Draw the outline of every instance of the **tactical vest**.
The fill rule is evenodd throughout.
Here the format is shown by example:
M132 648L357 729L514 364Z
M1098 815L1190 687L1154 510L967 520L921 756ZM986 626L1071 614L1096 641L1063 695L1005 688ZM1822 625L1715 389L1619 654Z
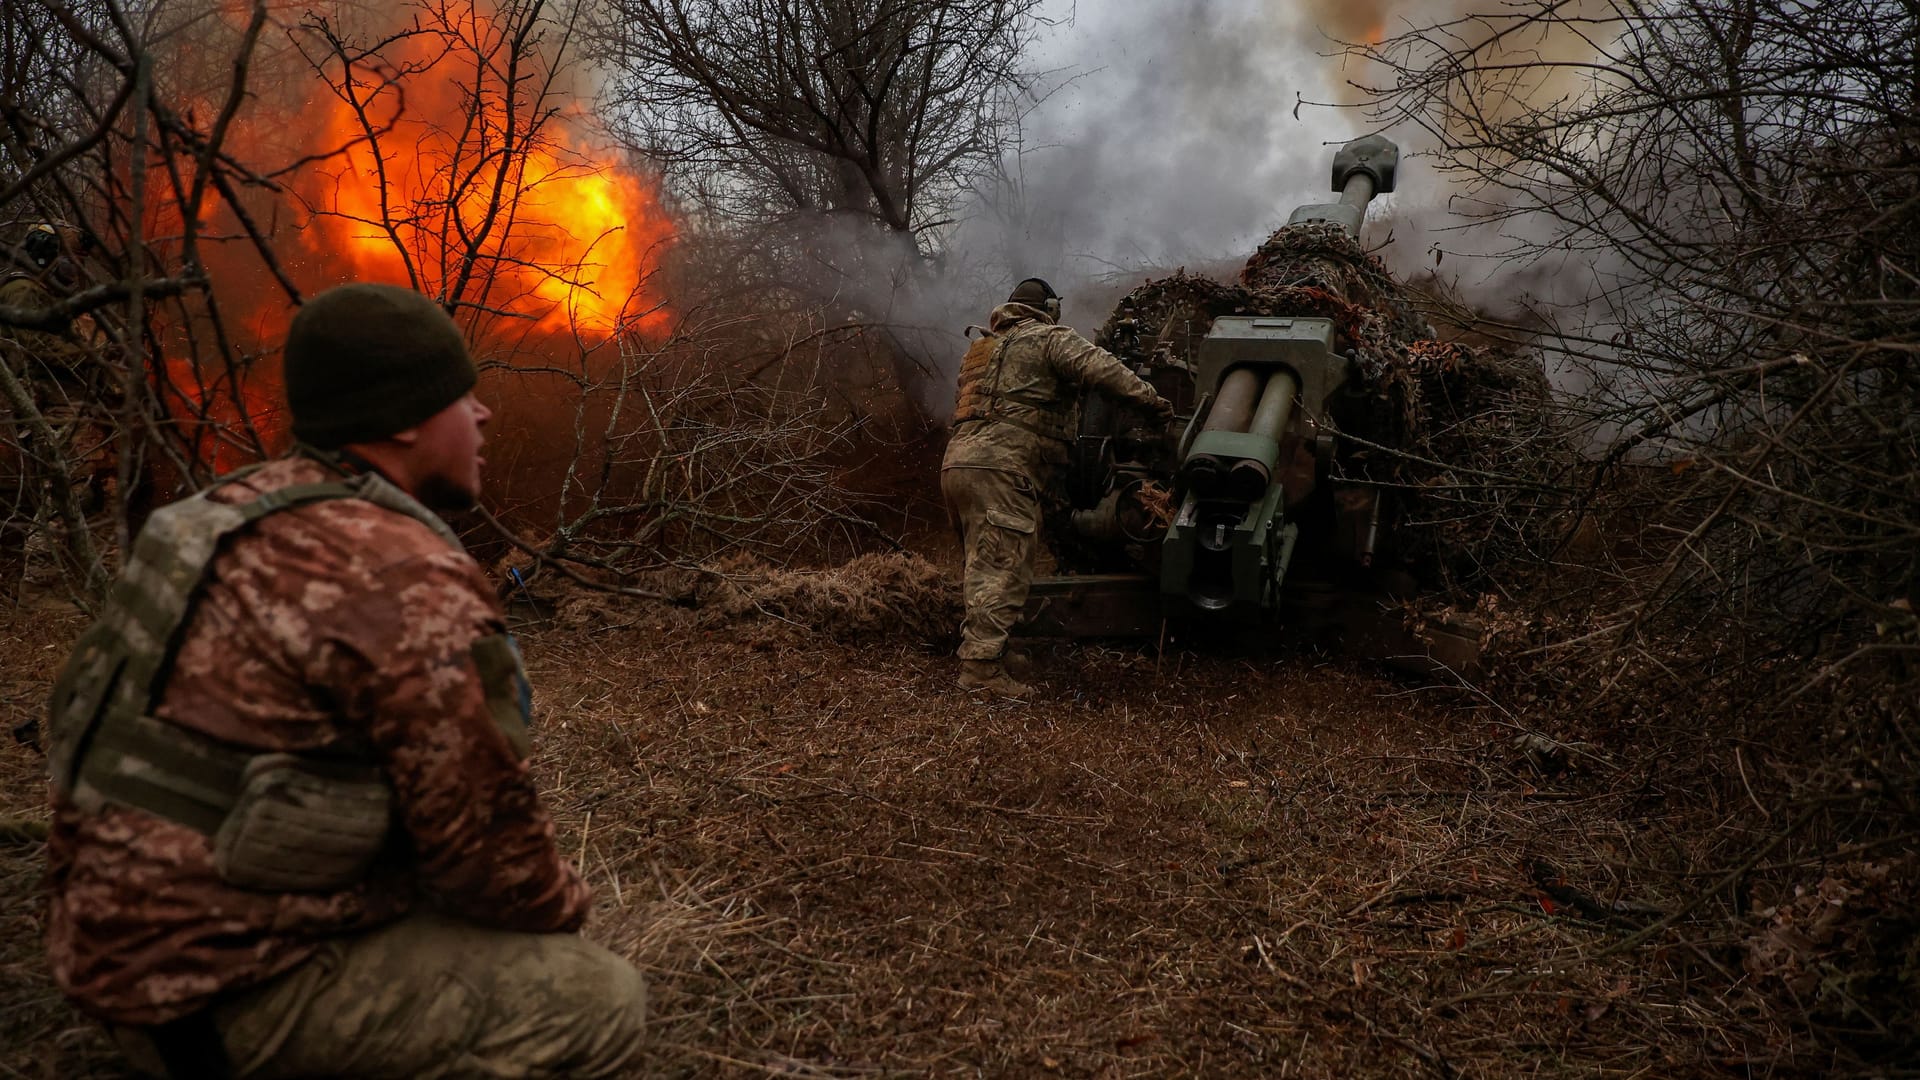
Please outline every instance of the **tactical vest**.
M15 371L51 397L74 399L84 396L98 400L102 388L89 386L88 373L97 369L99 365L81 365L84 347L74 336L70 319L57 330L0 327L0 362L10 363ZM34 309L53 302L54 298L41 276L16 269L0 274L0 303ZM17 298L7 297L9 287L22 282L31 284L33 294L31 301L23 304Z
M1007 356L1023 327L1017 327L1005 335L985 332L970 346L961 363L955 411L951 422L955 429L967 422L1005 423L1050 440L1072 442L1071 409L1052 395L1033 393L1002 386ZM1006 402L1026 407L1011 411L1004 408Z
M31 282L41 296L51 299L52 293L40 275L15 268L0 273L0 295L3 295L7 287L18 282ZM33 331L39 333L46 333L49 331ZM27 307L38 306L38 302ZM12 301L0 301L12 303Z
M155 512L143 528L103 614L82 638L55 685L50 708L50 779L56 795L87 814L115 805L134 808L197 830L211 839L216 869L230 885L276 891L342 889L361 879L386 844L391 825L391 789L367 746L339 753L268 753L218 740L152 715L193 608L226 541L274 512L339 497L360 499L421 522L455 550L465 550L445 522L371 470L352 478L289 486L239 505L214 502L205 491ZM473 650L495 721L524 757L529 693L517 648L506 634L477 641Z

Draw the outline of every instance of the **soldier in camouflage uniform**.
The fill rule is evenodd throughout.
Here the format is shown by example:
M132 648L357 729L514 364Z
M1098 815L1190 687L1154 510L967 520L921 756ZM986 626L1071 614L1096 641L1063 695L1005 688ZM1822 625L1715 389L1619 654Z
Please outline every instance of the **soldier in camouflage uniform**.
M55 981L85 1011L101 1019L135 1065L150 1074L184 1077L499 1077L612 1075L635 1054L644 1036L645 981L630 963L576 935L590 908L589 888L563 856L526 764L530 691L494 592L450 529L425 507L470 504L480 491L485 408L472 394L476 374L459 331L439 305L408 289L350 284L312 298L295 318L286 347L286 393L300 449L157 512L142 532L102 619L82 640L56 687L52 709L49 952Z
M1025 605L1039 541L1042 495L1054 485L1067 459L1079 393L1097 389L1153 412L1163 422L1171 418L1172 406L1116 358L1059 323L1059 297L1044 280L1023 280L991 315L987 331L976 340L962 361L951 438L942 465L942 490L964 547L964 617L958 654L962 662L960 686L1014 698L1027 697L1031 691L1004 668L1008 638Z
M0 324L0 347L9 369L33 391L38 411L63 434L67 418L98 397L96 382L86 369L91 354L67 322L56 330L32 329ZM74 262L67 252L60 226L48 222L32 225L18 244L6 253L4 268L0 270L0 307L36 314L56 306L60 295L71 291Z
M63 258L65 245L58 225L49 221L31 225L6 255L4 269L0 269L0 305L26 311L39 311L55 305L56 266ZM57 336L43 331L10 329L7 336L22 344L32 356L48 352L53 358L42 362L52 369L46 375L63 378L62 369L70 366L71 349ZM41 378L39 373L30 373L28 378Z
M104 501L115 471L108 397L118 389L103 388L90 350L75 335L69 323L54 331L0 324L0 357L9 377L0 403L10 414L13 441L20 451L20 483L34 514L23 545L22 594L49 595L63 576L60 537L72 524L62 520L62 505L70 489L81 515ZM75 263L68 250L71 228L45 221L33 224L0 259L0 307L34 315L55 306L61 294L72 291Z

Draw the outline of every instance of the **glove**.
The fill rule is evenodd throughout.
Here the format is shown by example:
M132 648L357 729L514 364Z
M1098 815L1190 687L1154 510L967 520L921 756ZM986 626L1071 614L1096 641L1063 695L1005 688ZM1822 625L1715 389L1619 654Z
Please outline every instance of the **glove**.
M1174 407L1171 402L1164 398L1156 397L1148 409L1151 415L1159 422L1163 424L1169 423L1173 420L1175 412Z

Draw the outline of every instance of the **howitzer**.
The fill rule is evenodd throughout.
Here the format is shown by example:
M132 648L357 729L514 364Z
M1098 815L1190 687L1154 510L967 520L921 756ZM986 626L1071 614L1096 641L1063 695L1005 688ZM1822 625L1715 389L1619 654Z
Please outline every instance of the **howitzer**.
M1466 628L1424 642L1407 636L1382 601L1409 593L1418 583L1393 556L1393 508L1383 486L1367 481L1358 434L1376 435L1378 402L1359 346L1404 348L1434 335L1357 241L1367 204L1395 188L1398 148L1381 136L1346 143L1333 157L1332 186L1338 201L1300 206L1250 261L1237 287L1179 275L1135 289L1107 322L1100 340L1176 406L1174 431L1142 430L1138 415L1095 396L1084 402L1069 469L1068 508L1049 524L1065 576L1036 581L1027 614L1029 633L1080 636L1152 632L1168 618L1244 628L1271 625L1334 629L1361 652L1427 657L1453 667L1471 663L1478 636Z

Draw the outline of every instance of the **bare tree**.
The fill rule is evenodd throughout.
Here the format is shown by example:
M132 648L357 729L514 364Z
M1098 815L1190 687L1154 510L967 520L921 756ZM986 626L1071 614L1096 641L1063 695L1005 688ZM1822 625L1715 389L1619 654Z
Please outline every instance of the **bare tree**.
M1900 619L1920 574L1920 447L1913 356L1920 334L1920 124L1915 42L1920 8L1895 0L1781 6L1756 0L1692 0L1653 8L1618 0L1525 4L1404 35L1369 52L1398 77L1375 93L1381 116L1425 125L1442 147L1436 160L1486 216L1506 220L1518 259L1574 250L1588 253L1599 286L1583 311L1548 313L1560 330L1549 343L1589 372L1588 430L1607 439L1604 466L1656 457L1695 479L1659 599L1646 610L1686 618L1733 609L1808 648L1849 636L1860 659L1885 651L1871 636L1874 620ZM1537 51L1551 40L1584 42L1574 59L1549 64Z
M613 74L613 99L622 123L696 205L740 220L766 222L820 214L849 216L924 245L925 233L948 223L961 194L996 162L1036 80L1022 56L1039 24L1034 0L612 0L594 26L598 49Z
M208 5L161 4L129 9L115 0L33 1L6 5L0 17L0 226L11 246L33 222L57 223L66 246L61 271L39 303L0 306L6 363L0 366L18 494L9 518L43 532L56 521L70 568L96 586L105 583L104 558L87 520L89 508L75 481L87 458L109 443L118 476L108 511L121 542L138 523L160 474L192 479L211 461L210 440L259 443L245 420L229 425L225 407L247 360L206 317L215 310L203 261L210 208L242 185L262 182L225 147L267 15L262 3L214 18ZM225 81L184 91L161 62L191 28L198 53ZM60 354L58 375L38 362L55 351ZM163 321L184 332L161 332Z
M629 140L660 165L694 232L737 253L728 273L768 305L803 313L822 306L836 320L881 324L892 344L894 379L903 397L918 406L944 396L938 354L950 345L954 319L941 302L945 231L981 182L1000 168L1041 80L1026 60L1027 47L1045 23L1036 0L611 0L593 24L596 57L610 75L608 114Z
M1437 144L1436 165L1460 184L1458 203L1502 224L1518 261L1581 253L1597 285L1583 308L1535 313L1555 328L1544 341L1587 380L1575 403L1600 449L1590 492L1601 514L1638 525L1608 602L1576 639L1543 645L1561 669L1639 699L1693 702L1681 731L1701 760L1733 757L1732 740L1761 739L1775 751L1776 784L1812 798L1796 819L1817 860L1838 846L1910 832L1920 812L1911 795L1920 772L1920 617L1920 78L1920 6L1906 0L1781 3L1768 0L1538 0L1456 17L1356 51L1388 76L1371 94L1380 121L1420 124ZM1839 1031L1900 1029L1898 1000L1824 997L1800 1004L1848 1014ZM1845 1053L1911 1055L1910 1037L1859 1036Z
M309 12L294 36L309 65L351 119L344 147L309 166L337 182L305 186L307 207L317 227L359 249L495 338L516 339L537 325L547 331L593 330L603 339L658 307L635 271L658 258L652 247L666 236L638 235L645 222L568 203L581 185L593 184L596 196L618 186L605 177L606 162L591 160L570 143L567 110L578 101L569 87L579 7L540 0L510 0L483 14L454 0L425 0L373 24Z

